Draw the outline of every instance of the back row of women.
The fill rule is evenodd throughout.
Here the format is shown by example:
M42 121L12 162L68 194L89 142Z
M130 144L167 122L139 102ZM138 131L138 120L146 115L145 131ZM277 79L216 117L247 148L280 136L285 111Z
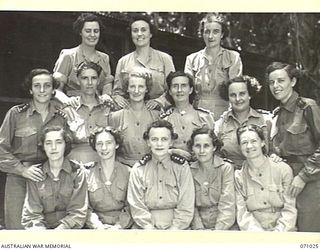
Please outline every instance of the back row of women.
M229 229L283 231L320 231L319 155L320 109L313 100L301 97L293 89L299 78L299 71L289 64L274 62L266 68L266 81L273 96L280 101L280 106L272 113L250 108L250 100L261 89L261 85L254 77L242 76L242 66L239 53L220 47L220 41L227 31L222 16L209 13L199 24L206 45L205 49L186 57L185 71L175 71L172 59L168 54L151 48L152 27L146 18L138 18L131 23L132 40L136 47L135 51L121 58L118 63L114 80L110 73L109 56L94 49L100 37L101 22L94 14L82 14L73 25L83 41L77 48L62 50L55 66L53 76L45 69L33 69L26 79L25 86L32 96L30 103L15 106L8 111L0 130L0 169L7 173L5 196L5 221L7 229L34 228L89 228L208 229L225 230Z

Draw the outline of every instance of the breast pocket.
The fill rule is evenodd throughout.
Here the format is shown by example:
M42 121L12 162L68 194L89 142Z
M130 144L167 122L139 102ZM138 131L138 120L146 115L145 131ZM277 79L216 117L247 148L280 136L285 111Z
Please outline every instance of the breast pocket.
M35 128L29 127L25 126L27 127L20 128L16 130L14 140L14 146L16 147L16 151L17 153L28 154L36 154L37 150L37 131Z
M54 199L54 195L50 185L46 185L45 183L39 183L40 187L39 188L39 195L42 203L44 207L44 211L53 211L55 206Z
M221 193L221 187L220 187L214 183L212 183L209 187L209 194L210 200L212 204L213 205L217 206L218 205Z
M165 187L167 195L168 196L164 198L167 198L168 202L168 204L172 205L177 204L178 200L179 192L176 180L173 178L167 178L169 179L165 180Z
M286 146L288 151L293 153L294 152L301 154L310 154L311 151L314 151L312 141L312 137L307 125L306 122L302 122L304 123L294 123L288 128L287 129L287 135L286 140L284 143Z
M126 184L122 182L118 182L116 186L115 199L120 202L123 202L123 204L126 200L127 189L127 185Z
M88 184L88 194L90 203L92 207L95 207L97 203L101 202L103 200L104 194L103 188L101 184L102 183L98 183L94 182Z
M269 202L273 205L271 206L278 207L283 207L284 204L283 199L283 194L284 190L282 186L280 185L278 185L272 184L268 186L269 194Z
M63 185L60 189L60 190L59 194L62 200L63 204L65 204L66 207L69 203L71 199L73 192L73 185L70 185L70 183L67 183L67 185Z

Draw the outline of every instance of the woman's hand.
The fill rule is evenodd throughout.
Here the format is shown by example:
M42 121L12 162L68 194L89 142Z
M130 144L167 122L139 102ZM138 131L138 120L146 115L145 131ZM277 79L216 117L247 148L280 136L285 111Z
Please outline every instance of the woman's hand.
M118 105L122 108L127 108L129 107L129 103L128 100L127 100L123 97L119 95L117 95L113 97L113 99L116 103Z
M281 157L274 153L273 152L270 156L270 158L273 162L278 163L283 161L283 159Z
M70 106L76 109L80 104L80 97L78 96L71 96L65 104L68 106Z
M45 177L42 170L38 167L42 164L34 164L36 165L32 165L28 167L26 167L24 168L22 174L23 177L29 179L33 181L40 182L38 181L43 181Z
M172 148L173 149L169 149L169 151L168 151L170 155L175 154L176 154L183 157L184 158L189 161L191 160L192 156L188 151L182 149Z
M148 110L153 110L159 108L157 107L161 108L161 107L157 101L153 100L149 100L146 102L146 106Z
M298 176L295 176L288 191L291 196L293 197L297 197L303 189L306 184L301 178L301 177L297 175Z

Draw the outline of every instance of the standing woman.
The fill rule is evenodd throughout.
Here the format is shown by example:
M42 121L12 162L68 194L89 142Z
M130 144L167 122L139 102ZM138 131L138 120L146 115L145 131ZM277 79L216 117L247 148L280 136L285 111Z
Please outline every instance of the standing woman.
M116 152L122 144L122 140L118 131L110 127L99 127L90 135L90 144L93 149L96 150L99 156L99 162L96 163L94 168L91 168L88 177L89 205L88 218L86 224L88 228L99 229L122 229L129 228L132 224L132 220L127 202L127 192L129 177L129 167L116 160Z
M236 131L242 124L254 124L260 126L263 130L265 138L269 137L271 126L271 113L261 110L256 110L250 107L250 101L260 90L262 86L260 84L255 78L247 76L241 76L229 80L220 85L220 97L229 102L231 108L222 114L220 118L215 124L215 132L222 141L223 143L222 151L226 157L234 162L236 168L240 168L245 159L237 143L237 138Z
M242 152L246 159L243 163L241 170L235 170L235 176L237 215L237 221L241 231L279 231L283 232L296 230L295 226L297 217L297 210L295 206L295 198L288 193L293 177L292 171L289 165L283 162L275 162L266 156L266 143L262 129L258 126L253 124L237 128L237 138Z
M149 93L150 99L147 104L148 109L153 109L158 105L165 106L165 98L163 95L167 89L166 82L166 77L170 72L175 70L171 55L155 49L150 46L150 41L154 33L153 27L148 19L144 17L136 17L131 23L130 27L132 40L135 46L135 51L123 56L118 62L116 70L113 92L114 101L120 106L125 107L129 106L129 102L124 98L125 92L121 75L130 73L134 67L138 66L146 68L151 72L152 78L152 86Z
M81 63L86 62L93 62L99 65L102 69L99 78L99 84L97 87L98 94L111 94L113 77L111 75L109 57L108 55L95 49L98 44L103 26L101 21L96 15L89 13L82 13L73 24L73 29L76 35L79 35L81 39L81 44L75 48L67 49L63 49L60 53L59 57L55 64L54 70L54 77L60 84L59 88L60 92L57 94L57 98L64 96L63 92L70 96L75 96L79 95L80 89L80 85L77 79L77 74L76 70Z
M151 123L159 119L159 112L155 110L148 110L145 103L148 99L152 84L152 77L150 73L147 69L140 67L136 67L123 80L123 89L126 94L126 98L129 99L129 107L109 114L109 125L120 130L123 138L123 145L119 151L117 157L120 162L132 167L135 162L142 158L145 154L149 153L150 150L147 144L143 139L143 134Z
M300 97L293 88L296 84L299 78L299 71L293 66L286 63L274 62L266 68L266 79L269 85L270 90L275 99L280 101L280 105L274 112L273 126L271 134L274 150L277 154L286 160L293 170L294 178L289 190L290 194L294 197L297 197L298 220L297 222L298 230L304 232L320 232L320 194L319 190L320 184L320 151L319 147L320 137L320 108L314 100L308 98Z
M198 106L209 110L213 112L215 116L215 120L219 119L220 115L228 108L228 102L223 99L219 96L219 87L223 82L242 74L242 64L240 56L238 52L221 47L221 40L229 34L225 23L224 17L221 15L211 13L206 15L200 22L199 31L202 35L206 46L204 49L187 56L185 66L185 72L191 74L195 79L195 90L199 97Z
M48 159L41 167L44 175L43 180L38 182L34 181L28 181L27 186L27 192L22 215L22 223L26 229L79 229L83 227L86 219L88 204L88 200L86 176L82 168L78 165L73 164L64 156L69 153L71 146L71 138L63 128L59 126L48 126L42 132L40 140L40 146L45 153Z
M219 150L223 144L217 137L212 130L204 127L205 128L199 128L194 130L188 143L188 145L195 155L197 161L191 163L190 168L193 176L195 188L195 211L193 220L190 227L195 230L203 229L224 230L228 230L235 223L235 201L234 178L234 170L232 165L222 159L219 155Z
M45 156L38 146L39 133L44 125L51 123L64 124L64 119L56 114L57 108L59 105L51 100L57 86L50 72L45 69L32 69L28 75L24 83L24 87L32 97L32 100L28 103L12 107L7 113L0 129L0 170L7 174L5 193L5 202L4 206L5 212L5 223L6 229L23 229L21 222L21 214L26 191L26 180L29 179L36 182L42 181L44 176L43 171L37 166L45 160Z

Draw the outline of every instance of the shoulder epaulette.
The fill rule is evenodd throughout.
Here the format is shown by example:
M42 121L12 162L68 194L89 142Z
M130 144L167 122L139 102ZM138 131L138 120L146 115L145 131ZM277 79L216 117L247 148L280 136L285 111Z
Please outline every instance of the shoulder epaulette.
M275 117L278 113L280 111L280 107L276 107L272 112L273 117Z
M63 110L59 109L55 111L55 114L64 118L65 120L67 117L67 115Z
M297 106L301 109L305 109L307 106L307 102L300 97L298 97L297 102Z
M210 110L199 107L195 108L196 110L204 112L208 114L212 113Z
M163 112L161 113L159 117L161 118L159 119L164 119L166 117L172 114L174 110L174 109L175 108L171 107L169 108Z
M182 165L183 164L186 162L186 159L183 157L177 154L172 154L170 157L173 162L177 163Z
M25 104L18 105L17 108L18 113L21 113L26 111L30 106L30 104L29 103L25 103Z
M143 158L139 160L139 163L141 166L146 165L147 162L151 160L152 157L151 154L145 154L147 155L143 156Z
M115 108L115 103L111 100L102 100L102 103L101 103L104 108L110 108L112 110L116 109Z
M257 112L261 114L269 115L272 113L268 111L263 109L256 109Z
M224 161L228 163L233 164L235 163L231 160L227 158L223 158L223 162Z

